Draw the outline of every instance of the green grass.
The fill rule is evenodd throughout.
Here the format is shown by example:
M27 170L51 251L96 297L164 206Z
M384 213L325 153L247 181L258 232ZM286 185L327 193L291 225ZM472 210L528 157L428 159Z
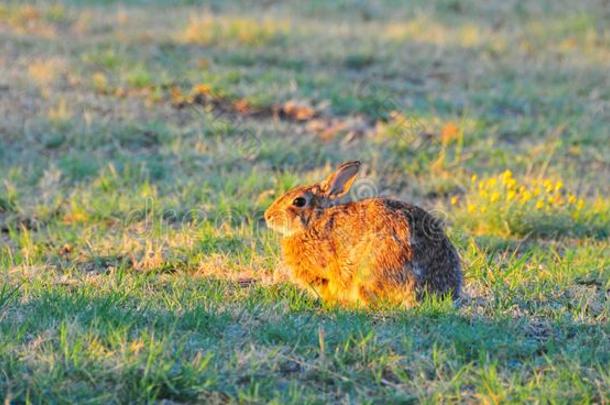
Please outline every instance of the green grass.
M548 1L519 3L496 1L379 2L323 1L256 4L238 2L161 1L6 1L0 7L0 326L0 397L14 403L231 402L315 403L326 402L608 403L610 399L610 181L610 83L610 14L597 2ZM354 311L329 306L291 286L282 265L277 236L264 227L262 213L275 197L296 184L319 180L341 161L362 159L365 169L353 195L389 195L419 204L442 218L464 261L465 289L459 305L430 298L411 310ZM547 178L563 187L529 199L495 183L479 188L477 182L503 178L505 170L532 191ZM314 108L320 118L298 122L276 112L287 101ZM245 105L257 113L237 113Z

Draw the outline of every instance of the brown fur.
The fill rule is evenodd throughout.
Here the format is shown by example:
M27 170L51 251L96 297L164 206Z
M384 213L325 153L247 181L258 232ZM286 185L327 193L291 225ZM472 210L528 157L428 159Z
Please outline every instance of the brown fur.
M383 302L412 306L424 292L459 295L462 279L459 258L454 248L435 219L423 209L400 201L378 198L340 204L338 199L347 193L359 169L359 162L347 162L339 167L327 180L315 185L295 188L277 199L264 213L268 226L284 234L281 242L285 262L291 270L295 281L326 301L351 306L371 305ZM293 205L297 198L304 198L307 204L302 207Z

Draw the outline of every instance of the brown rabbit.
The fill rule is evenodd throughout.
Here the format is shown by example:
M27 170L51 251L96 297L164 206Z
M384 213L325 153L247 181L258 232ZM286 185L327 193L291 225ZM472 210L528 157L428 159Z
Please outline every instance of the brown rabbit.
M343 164L323 182L313 185L296 187L278 198L264 213L267 226L283 235L282 244L284 259L297 283L313 292L325 301L351 306L372 305L386 302L411 306L426 292L458 297L462 280L461 267L457 252L445 235L437 220L423 209L400 201L382 198L371 198L355 202L341 203L340 199L348 193L360 168L360 162L352 161Z

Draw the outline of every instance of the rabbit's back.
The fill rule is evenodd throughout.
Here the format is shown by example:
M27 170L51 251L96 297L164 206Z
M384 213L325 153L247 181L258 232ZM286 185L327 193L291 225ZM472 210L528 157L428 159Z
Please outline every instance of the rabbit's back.
M390 209L404 213L409 223L410 237L411 264L410 268L416 279L417 294L420 296L427 292L444 295L450 293L455 298L459 297L462 281L462 274L459 256L455 248L446 235L442 226L442 222L422 208L399 201L391 200L384 200Z
M320 210L313 215L307 231L284 239L283 244L284 256L296 279L326 300L354 304L366 304L375 301L389 301L411 304L425 290L443 293L458 292L461 279L457 254L433 217L421 208L399 201L377 198L373 198Z

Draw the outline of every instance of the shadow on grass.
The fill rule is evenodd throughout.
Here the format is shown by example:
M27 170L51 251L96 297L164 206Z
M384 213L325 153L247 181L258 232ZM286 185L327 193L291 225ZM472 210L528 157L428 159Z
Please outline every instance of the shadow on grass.
M388 387L370 380L380 371L394 384L404 384L424 367L432 380L440 378L436 373L441 369L450 375L463 367L480 368L495 365L502 372L530 371L548 362L591 368L601 367L610 361L610 347L606 340L608 325L587 324L571 320L471 316L465 315L449 301L427 300L412 310L356 311L325 307L288 285L240 287L235 283L217 279L185 279L170 282L157 276L121 277L106 280L107 285L59 286L34 287L35 291L18 290L4 305L0 326L0 368L4 370L0 390L19 398L58 400L95 398L99 400L193 400L217 396L237 399L242 389L249 389L264 379L262 397L288 395L284 382L298 382L306 388L350 392L362 383L384 392ZM319 380L322 365L326 376Z

